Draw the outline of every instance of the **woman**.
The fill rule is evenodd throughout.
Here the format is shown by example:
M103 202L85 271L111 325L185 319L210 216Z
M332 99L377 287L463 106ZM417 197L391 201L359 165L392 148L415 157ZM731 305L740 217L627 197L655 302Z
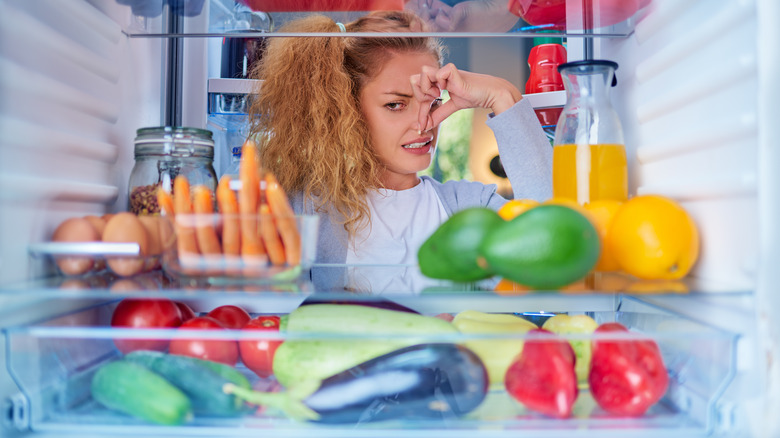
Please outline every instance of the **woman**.
M488 123L496 135L502 160L513 187L515 197L545 199L551 195L552 150L532 110L517 88L504 79L460 71L452 65L441 67L442 49L437 39L424 37L376 36L376 33L425 32L424 22L411 12L375 12L345 25L323 16L312 16L290 23L279 31L293 33L330 32L370 32L371 37L337 37L272 38L253 76L265 81L254 105L252 133L258 138L262 165L275 174L290 196L297 214L320 214L320 232L317 255L317 263L378 264L416 264L417 249L428 236L454 212L474 205L499 209L507 201L497 194L496 186L464 181L442 183L416 174L430 166L441 121L459 109L478 107L489 108L494 112ZM447 90L450 98L443 104L439 98L442 90Z

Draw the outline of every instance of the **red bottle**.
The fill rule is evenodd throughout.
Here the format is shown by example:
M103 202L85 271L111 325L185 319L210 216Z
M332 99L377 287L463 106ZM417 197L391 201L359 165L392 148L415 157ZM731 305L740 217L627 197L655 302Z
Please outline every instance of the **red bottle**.
M525 94L548 92L564 90L563 81L560 74L557 69L558 65L562 64L567 62L567 53L565 48L559 44L549 43L551 44L541 44L532 48L528 59L528 64L530 68L529 78L525 86ZM535 110L539 120L543 127L554 129L563 108L543 108Z

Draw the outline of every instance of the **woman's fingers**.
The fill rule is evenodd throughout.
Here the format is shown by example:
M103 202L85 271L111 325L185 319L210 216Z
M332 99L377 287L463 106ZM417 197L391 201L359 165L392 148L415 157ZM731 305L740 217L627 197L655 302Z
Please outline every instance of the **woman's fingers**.
M418 75L413 75L410 79L415 100L419 101L418 124L417 129L421 132L430 128L426 128L429 123L428 119L433 102L440 96L440 90L432 85L430 76L424 72Z
M463 88L463 81L456 67L451 63L441 68L437 69L425 66L420 74L412 76L411 81L415 99L420 103L418 118L418 130L422 132L432 129L452 114L461 108L456 100L451 99L441 104L437 104L443 90L449 90L451 98L455 94L460 93Z
M441 123L447 118L454 113L460 109L453 100L450 99L440 105L436 108L429 112L428 123L425 127L424 131L430 130L437 126Z

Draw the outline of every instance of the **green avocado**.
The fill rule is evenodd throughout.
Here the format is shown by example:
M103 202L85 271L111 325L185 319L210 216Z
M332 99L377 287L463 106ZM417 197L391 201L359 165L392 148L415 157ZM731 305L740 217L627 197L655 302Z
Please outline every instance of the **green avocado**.
M446 221L423 243L418 252L418 260L421 272L426 276L432 278L450 280L458 282L471 282L487 278L494 275L492 271L485 269L478 264L478 248L486 234L504 222L502 218L493 210L481 207L472 207L455 213Z
M535 207L496 227L483 239L478 251L492 271L510 280L535 289L556 289L574 282L582 278L595 266L601 250L600 239L596 230L590 221L582 214L569 207L551 204Z

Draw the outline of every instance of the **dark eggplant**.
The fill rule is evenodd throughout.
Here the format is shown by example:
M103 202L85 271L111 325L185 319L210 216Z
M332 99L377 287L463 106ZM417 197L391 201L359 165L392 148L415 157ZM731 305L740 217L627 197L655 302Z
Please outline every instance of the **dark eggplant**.
M328 297L320 295L316 296L310 295L299 306L318 304L336 304L359 305L397 311L419 314L420 313L410 308L385 298L368 296L357 299L358 298L342 297L338 298L334 297Z
M323 380L318 390L303 400L304 404L320 415L319 422L328 423L358 423L399 418L417 418L442 419L459 417L476 408L485 398L489 385L486 369L481 361L470 349L454 344L438 343L410 346L378 357Z
M281 407L288 415L321 423L340 424L354 424L400 418L442 420L457 418L473 410L482 403L488 391L489 381L485 366L475 353L460 345L445 343L431 343L406 347L375 358L322 380L316 390L297 400L291 395L295 389L287 393L265 393L232 387L227 391L248 402L261 405Z

